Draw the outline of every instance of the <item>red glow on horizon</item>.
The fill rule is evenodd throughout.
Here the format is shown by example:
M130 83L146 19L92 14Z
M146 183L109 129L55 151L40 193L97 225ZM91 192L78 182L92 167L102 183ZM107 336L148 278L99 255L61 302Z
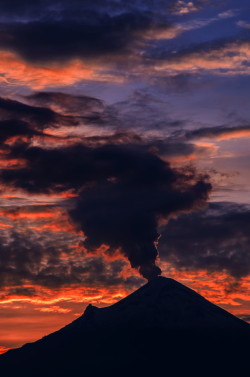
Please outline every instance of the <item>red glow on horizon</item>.
M87 285L66 287L59 289L52 289L37 285L27 283L24 286L24 288L34 288L34 293L29 296L13 294L10 293L12 287L4 287L0 301L0 305L6 313L10 312L13 315L3 317L0 314L0 337L3 350L19 346L27 342L36 340L43 336L64 326L82 314L87 305L91 304L102 307L111 305L125 297L135 290L131 288L129 289L122 286L106 287L100 284L97 284L91 287ZM242 278L240 286L231 291L225 291L230 283L231 279L226 273L210 273L204 270L196 271L181 272L174 269L167 264L161 263L161 267L163 270L163 276L173 278L193 289L210 301L222 307L237 316L248 315L250 276ZM129 266L124 272L124 276L129 277L129 273L134 273ZM17 323L22 323L22 326L16 326ZM9 330L5 331L6 325Z
M4 346L0 346L0 354L2 354L8 351L10 349Z

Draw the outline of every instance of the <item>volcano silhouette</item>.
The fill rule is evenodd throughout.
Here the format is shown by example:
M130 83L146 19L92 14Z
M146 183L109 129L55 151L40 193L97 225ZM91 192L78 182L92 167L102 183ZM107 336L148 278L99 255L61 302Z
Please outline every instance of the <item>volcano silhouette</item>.
M67 326L33 343L27 344L20 348L9 351L0 357L0 369L2 377L67 377L84 376L88 377L101 376L161 376L176 377L195 376L200 377L209 376L213 377L244 376L248 374L249 358L250 328L248 324L208 301L192 290L174 280L161 277L154 279L124 299L106 308L99 308L89 305L83 315Z

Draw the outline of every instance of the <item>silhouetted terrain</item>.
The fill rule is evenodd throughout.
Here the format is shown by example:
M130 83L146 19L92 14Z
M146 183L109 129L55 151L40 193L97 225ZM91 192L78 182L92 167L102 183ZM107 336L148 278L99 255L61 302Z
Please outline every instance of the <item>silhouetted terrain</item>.
M43 338L35 343L28 344L18 349L10 351L0 357L0 364L1 376L8 377L21 376L25 377L108 376L143 376L147 375L176 377L195 376L200 377L209 376L213 377L246 376L249 364L250 326L222 309L206 300L195 292L181 284L171 279L157 277L124 299L106 308L99 308L89 305L82 316L64 328Z

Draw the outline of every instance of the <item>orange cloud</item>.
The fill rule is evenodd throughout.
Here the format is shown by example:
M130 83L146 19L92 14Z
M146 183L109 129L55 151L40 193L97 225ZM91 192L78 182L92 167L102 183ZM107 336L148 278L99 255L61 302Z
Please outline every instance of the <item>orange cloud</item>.
M216 145L210 142L192 142L192 144L196 147L195 151L187 155L168 156L164 157L163 157L167 162L171 162L171 164L177 166L184 163L188 163L189 161L193 161L199 159L199 160L210 157L215 157L217 154L219 147Z
M4 216L14 220L19 219L29 219L33 220L46 219L50 219L61 216L61 212L57 209L49 210L46 211L42 209L38 211L32 212L31 210L27 209L17 209L13 210L4 210L0 211L0 216Z
M225 129L218 127L219 128L214 127L208 128L201 130L201 133L199 133L199 129L193 136L192 139L204 140L211 139L218 141L223 140L228 140L240 138L249 138L250 136L250 127L246 126L242 126L244 127L232 128L225 128ZM218 146L213 144L210 142L195 142L194 144L198 147L202 147L209 148L215 153L218 149Z
M9 287L3 288L0 300L0 305L7 305L15 303L23 303L27 302L38 305L58 306L60 302L82 303L86 304L90 303L94 304L98 304L102 306L109 305L128 295L131 291L122 286L110 287L97 286L93 287L85 286L76 286L60 289L51 289L40 286L25 285L26 288L36 288L36 295L30 296L11 294L8 293Z
M225 75L244 74L250 74L250 66L244 63L250 59L250 42L242 42L240 43L232 43L217 49L212 49L208 51L191 52L181 56L177 56L170 59L155 66L156 71L175 75L174 74L185 71L192 72L196 72L204 70L217 74Z
M198 9L195 4L191 1L187 2L180 0L176 2L173 7L173 10L175 14L180 14L180 15L184 14L188 14L188 13L197 11Z
M215 137L214 138L214 139L219 140L227 140L239 138L249 138L250 136L250 128L249 130L245 130L243 129L241 130L227 130L223 132L219 135Z
M12 52L4 51L0 51L1 55L0 68L0 82L9 86L26 85L33 89L41 89L46 87L50 87L71 85L82 80L97 80L104 81L108 79L108 77L101 73L100 67L84 63L78 59L76 59L64 64L51 64L47 66L43 65L33 65L24 61Z
M65 219L56 220L58 221L56 223L52 223L40 224L36 226L29 226L29 228L37 231L38 232L48 231L55 232L66 232L76 234L81 234L81 232L78 232L75 228L71 223L69 223L68 219L65 218Z
M143 34L143 37L146 39L150 39L154 40L154 39L158 40L165 39L173 39L180 35L184 30L184 28L180 25L175 25L165 28L158 28L149 30L148 32Z
M216 304L226 308L235 314L242 314L244 305L248 305L248 309L243 310L249 314L250 294L250 276L244 277L238 282L230 276L224 272L217 272L212 273L205 270L190 271L176 270L173 266L161 261L160 265L163 270L163 275L177 280L195 290L209 300ZM115 302L131 293L131 288L129 289L121 285L113 287L106 287L98 285L92 287L83 285L79 286L76 285L59 289L52 289L30 284L26 284L23 288L34 288L36 294L30 296L11 294L8 287L3 288L0 300L0 305L5 305L28 302L34 305L40 305L37 309L49 306L51 309L41 310L45 312L54 311L64 302L73 303L93 304L103 306L109 305ZM124 272L125 277L131 276L131 269L125 267Z
M74 225L70 221L68 215L57 207L53 207L52 209L43 209L41 205L40 208L32 211L32 209L27 208L8 210L10 209L5 209L0 211L0 216L2 216L15 221L25 221L25 226L29 229L34 230L38 232L48 231L55 232L66 232L81 235L83 234L82 231L77 230ZM16 224L9 225L3 223L0 223L0 228L13 226ZM71 197L74 195L69 193L65 193L62 197Z
M0 168L9 168L18 167L20 168L25 166L25 161L20 159L0 159Z
M238 281L236 280L225 272L216 272L212 273L205 270L188 271L182 270L178 270L166 262L161 262L160 266L162 269L164 275L175 279L195 290L207 299L216 304L225 308L235 315L242 314L243 310L242 307L246 304L248 307L247 312L249 315L250 309L250 276L246 276Z
M43 307L39 307L34 309L37 310L41 312L50 312L59 313L63 313L63 314L71 312L71 309L62 308L58 306L54 305L55 306Z
M11 228L12 226L11 225L0 222L0 229L3 228L1 229L6 228Z

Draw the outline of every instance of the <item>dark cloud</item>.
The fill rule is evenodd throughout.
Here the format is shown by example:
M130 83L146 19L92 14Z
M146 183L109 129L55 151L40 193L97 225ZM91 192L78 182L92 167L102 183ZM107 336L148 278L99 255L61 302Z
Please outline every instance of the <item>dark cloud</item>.
M108 114L105 104L100 100L94 98L83 96L76 96L53 92L39 92L24 98L30 104L7 98L0 98L0 140L5 141L9 138L17 136L24 136L29 137L36 136L53 137L43 131L47 128L56 128L65 126L70 127L79 126L83 124L95 125L99 127L107 125L112 116ZM60 139L60 136L55 137Z
M186 211L201 207L206 203L211 186L207 181L207 177L198 175L194 169L176 170L142 145L107 145L96 147L91 147L80 144L62 148L50 149L44 149L23 144L17 144L12 147L12 157L26 160L26 167L18 169L6 169L1 171L1 181L32 193L58 192L70 189L75 189L79 196L72 203L73 208L69 210L70 215L84 232L86 236L85 246L90 250L96 249L103 244L108 244L111 253L118 248L127 256L132 266L138 269L143 276L149 279L159 274L160 270L155 264L157 253L156 245L158 238L157 226L160 218L166 218L179 212Z
M42 133L33 129L28 123L21 120L13 119L15 120L10 120L0 121L0 142L4 142L8 139L14 137L23 136L30 137L35 136L42 135Z
M117 145L122 144L130 144L135 145L137 144L146 147L150 148L150 147L155 144L151 144L146 141L139 135L138 134L131 131L114 131L114 132L108 135L97 136L84 136L82 139L86 145L91 146L95 146L109 144L113 144Z
M170 158L176 157L178 158L182 158L196 156L201 156L206 154L207 148L202 146L198 146L194 144L185 142L186 141L180 141L176 140L176 142L174 138L169 138L169 140L157 140L147 144L149 148L153 150L154 152L163 157Z
M75 125L78 123L74 117L63 116L59 114L47 107L31 106L21 102L7 98L0 98L0 120L11 120L16 119L21 120L25 122L29 122L31 125L31 127L42 129L46 127L55 126L59 124L62 125Z
M79 252L75 256L72 245L81 242L78 237L64 233L53 233L53 237L49 232L38 233L18 228L15 231L9 230L6 235L2 233L0 237L0 287L5 289L4 295L17 295L34 296L37 286L59 289L65 286L80 286L84 284L91 286L98 284L105 286L112 286L121 284L131 286L138 284L141 279L129 277L128 278L122 277L120 273L126 264L124 260L120 259L108 261L99 256L93 257L84 256L80 257ZM28 284L35 285L32 287L24 287Z
M87 146L99 146L107 144L133 144L152 151L160 156L169 157L185 157L204 154L205 148L199 147L186 141L192 137L184 137L183 132L177 131L186 123L182 121L176 121L169 119L165 112L159 117L160 107L165 103L145 93L135 92L128 101L121 102L114 106L108 106L103 101L93 97L72 95L59 92L37 92L23 98L26 103L6 98L0 98L1 119L0 124L0 140L5 141L11 137L24 137L40 136L40 141L47 137L54 138L51 135L44 133L43 129L65 126L78 126L78 132L69 131L69 136L53 136L66 142L75 137ZM153 125L163 131L164 128L174 129L173 136L161 139L152 140L152 136L140 133ZM80 126L88 124L96 128L95 132L101 127L105 129L105 134L101 135L87 136L80 130Z
M93 124L98 127L103 127L111 132L107 135L96 136L77 135L85 144L94 146L108 144L135 144L142 145L147 149L163 157L185 157L203 155L206 153L207 148L195 145L188 141L192 137L192 132L186 134L181 130L186 124L185 120L172 119L169 115L168 102L157 98L149 93L137 90L132 94L130 98L121 102L108 106L105 102L93 97L72 95L59 92L37 92L25 98L33 104L50 108L56 108L58 112L73 116L80 120L81 119ZM152 124L155 129L161 130L162 138L157 138L153 140L151 136L146 136L145 131L152 128ZM165 131L168 136L164 138ZM140 131L144 131L143 136ZM171 130L171 134L169 135L169 130Z
M31 103L49 108L55 106L64 113L66 113L69 115L83 116L87 116L94 119L95 116L97 116L104 111L106 107L103 101L99 99L91 97L80 95L75 95L59 92L47 92L37 92L33 94L26 97Z
M153 21L146 14L140 13L125 13L112 16L107 14L100 14L93 10L85 13L83 17L77 20L73 19L51 20L50 19L27 22L2 23L0 26L0 48L18 53L21 57L29 61L35 62L62 61L75 58L96 58L112 54L119 54L123 52L130 51L131 44L136 40L136 35L141 33L149 29Z
M209 205L208 210L181 216L175 219L171 219L162 233L161 241L159 247L161 258L173 263L176 267L193 270L194 269L202 269L210 271L226 271L234 277L239 278L246 276L250 273L250 255L249 251L250 239L249 225L250 221L250 209L241 205L224 203L220 204L214 204Z
M153 1L138 0L133 2L111 0L105 1L86 1L74 0L70 2L66 1L37 1L30 4L24 1L15 0L11 3L4 1L0 5L0 48L16 52L24 59L34 62L47 62L56 61L61 62L75 58L93 59L112 55L129 54L131 59L131 52L139 41L140 48L146 45L145 36L148 32L166 29L172 26L168 20L171 12L166 7L174 1L161 2L161 0Z
M8 292L8 295L17 295L21 296L32 297L36 296L36 289L32 287L17 287L13 288L10 288ZM20 280L19 283L20 285Z
M69 2L66 0L37 0L31 3L27 0L12 0L11 3L7 0L2 0L0 4L0 11L3 19L24 19L28 20L45 19L61 19L67 17L77 19L86 17L86 12L97 11L101 13L107 13L113 15L122 14L120 13L129 12L133 13L140 11L150 13L158 13L166 11L166 4L178 2L177 0L167 0L163 2L160 0L155 0L153 4L151 0L137 0L133 2L114 0L85 0L84 2L81 0L72 0Z
M88 63L96 62L104 73L105 67L110 72L126 77L146 73L142 66L149 68L159 60L164 60L178 63L184 58L195 53L200 53L219 50L224 46L235 41L231 32L222 33L225 39L215 40L217 34L209 29L207 33L200 33L196 43L193 36L188 37L187 33L194 33L194 29L198 29L209 25L216 20L223 20L228 18L218 16L218 11L223 10L226 16L224 5L218 7L210 8L206 16L195 21L190 14L189 18L185 14L181 14L181 10L191 11L201 9L204 5L209 4L209 0L188 2L175 0L164 1L158 0L154 2L150 1L140 0L134 2L109 0L105 1L51 1L36 2L30 5L25 2L15 0L12 6L5 1L0 6L0 49L17 53L22 59L39 65L54 62L61 64L76 58ZM149 69L151 81L164 79L164 75L155 70ZM240 43L250 39L246 31L239 36ZM173 33L168 35L164 34L168 29ZM178 12L182 17L182 25L179 18ZM227 53L230 57L231 50ZM243 60L242 65L247 65ZM182 32L187 35L181 36Z
M1 174L2 180L7 183L11 183L15 186L33 193L38 193L61 192L72 188L76 190L88 183L95 181L96 177L103 179L108 175L112 176L112 170L114 170L116 165L116 161L111 162L109 167L109 161L105 165L105 161L101 162L101 155L98 159L98 152L102 153L100 149L93 149L80 144L70 147L51 149L44 149L40 147L33 147L28 144L23 143L12 146L12 156L16 158L22 158L28 162L27 168L19 169L3 170Z
M20 17L36 18L51 17L59 17L65 14L65 12L69 13L72 17L74 14L77 19L82 15L82 11L87 9L91 9L95 8L103 11L106 10L121 11L131 6L125 2L121 3L120 1L112 0L106 0L105 2L101 0L85 0L83 3L82 0L72 0L70 3L66 0L37 0L31 3L27 0L12 0L11 3L7 0L2 0L0 6L1 14L8 15L14 17L16 14ZM134 3L142 3L142 1L138 1ZM131 8L134 8L133 4Z
M6 286L20 285L27 281L39 283L46 286L54 286L63 284L63 281L68 281L67 272L65 266L59 264L60 256L60 249L62 245L55 246L53 242L47 243L42 240L32 240L32 235L27 233L23 234L17 231L9 233L9 239L1 236L0 257L0 268L1 274L0 283L1 287ZM46 261L45 265L42 261Z
M186 137L189 139L202 138L215 138L232 137L235 135L240 134L244 134L244 132L250 132L250 126L246 125L244 126L233 127L223 126L207 127L190 131L186 133Z
M72 0L69 2L66 0L37 0L31 4L28 0L11 0L11 2L7 0L2 0L0 6L1 14L5 16L12 16L17 15L20 17L32 18L55 17L59 17L65 14L69 14L78 18L84 14L84 11L91 9L97 9L101 12L109 12L115 14L127 11L143 10L149 12L149 11L157 13L163 12L167 9L174 12L185 5L185 1L173 0L153 0L136 0L132 2L115 0L85 0L84 2L81 0ZM200 7L205 4L210 2L210 0L193 0L192 3L195 7Z

